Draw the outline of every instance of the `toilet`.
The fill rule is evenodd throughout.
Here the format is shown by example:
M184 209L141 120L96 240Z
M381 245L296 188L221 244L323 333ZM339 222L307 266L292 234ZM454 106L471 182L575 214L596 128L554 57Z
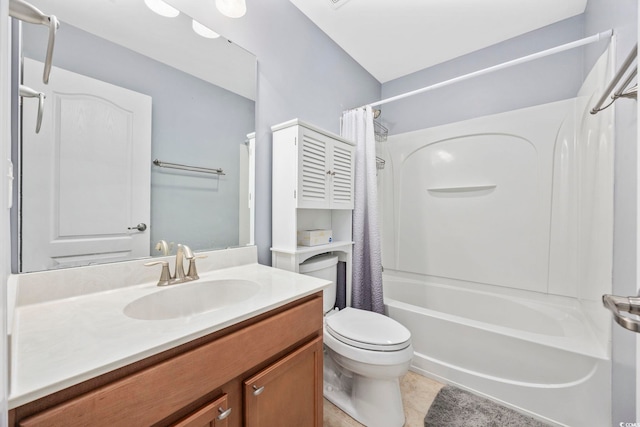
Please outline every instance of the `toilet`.
M402 427L405 421L399 383L400 379L408 371L413 354L410 332L398 322L381 314L348 307L341 310L334 309L336 299L338 255L322 254L311 258L299 265L299 273L333 281L331 285L323 291L324 323L324 378L323 391L324 397L355 419L368 427Z

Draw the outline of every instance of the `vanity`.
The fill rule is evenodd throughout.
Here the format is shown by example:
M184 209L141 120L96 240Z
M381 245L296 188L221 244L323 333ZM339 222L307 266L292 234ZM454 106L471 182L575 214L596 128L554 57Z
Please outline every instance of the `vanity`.
M11 365L9 426L223 426L322 425L322 290L329 282L257 264L255 246L208 252L209 258L198 260L199 280L165 287L156 286L160 268L146 268L143 260L21 275L12 278L10 295L15 302L11 325ZM199 313L179 310L169 314L164 309L127 311L127 307L160 301L155 294L169 292L174 305L189 304L201 294L181 291L192 285L208 287L223 285L218 298L230 302ZM234 286L242 290L234 294Z
M20 83L48 96L43 119L35 103L21 111L22 139L12 141L14 153L23 153L15 176L20 176L19 212L14 212L13 223L22 232L12 242L12 271L23 272L9 279L9 426L246 426L264 425L321 426L322 418L322 290L329 282L259 265L253 241L254 166L256 83L256 56L223 38L205 39L194 33L192 18L183 13L169 20L157 16L141 2L80 2L33 0L33 4L60 18L50 84L41 81L43 35L27 23L21 28ZM209 258L197 260L200 279L161 287L161 266L144 266L149 258L174 265L174 257L166 256L179 241ZM54 142L52 130L64 122L69 133ZM78 94L81 87L83 95L61 101L54 93ZM151 37L139 28L161 28ZM103 91L123 100L102 97ZM70 90L54 88L69 83ZM129 101L141 108L127 108Z

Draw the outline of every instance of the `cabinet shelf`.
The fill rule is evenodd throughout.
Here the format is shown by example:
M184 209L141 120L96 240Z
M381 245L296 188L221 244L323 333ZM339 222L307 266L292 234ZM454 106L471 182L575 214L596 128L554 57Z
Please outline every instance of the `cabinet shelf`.
M327 244L323 245L309 246L297 246L295 250L274 248L270 248L272 252L277 252L289 254L306 254L315 252L320 253L325 252L336 251L347 248L351 248L354 243L353 241L337 241Z

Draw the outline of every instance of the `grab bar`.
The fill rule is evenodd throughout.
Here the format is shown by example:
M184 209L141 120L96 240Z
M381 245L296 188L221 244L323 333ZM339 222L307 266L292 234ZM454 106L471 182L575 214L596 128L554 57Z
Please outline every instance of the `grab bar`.
M19 85L19 95L24 98L24 97L31 98L38 98L39 102L38 106L38 110L36 126L36 134L39 133L41 127L43 115L44 107L44 100L46 96L43 92L38 92L31 88L24 85Z
M625 90L633 78L637 73L637 67L632 71L630 76L625 80L623 85L611 96L612 101L610 103L603 107L604 102L627 71L637 56L638 45L636 44L627 57L617 73L607 87L599 100L590 112L593 116L594 115L612 105L615 100L621 97L626 97L631 98L636 96L637 92L637 88L633 88L626 92Z
M623 327L634 332L640 332L640 320L631 319L622 315L621 312L626 312L635 315L640 315L640 297L622 297L613 295L605 294L602 298L604 306L611 311L616 322Z
M49 27L49 34L46 57L43 75L43 82L48 85L52 64L53 52L55 41L56 32L60 24L58 19L53 15L48 16L32 5L23 0L10 0L9 5L9 15L17 19L30 23L44 25Z
M223 169L219 168L216 169L194 166L179 164L175 163L163 162L157 159L153 160L153 164L159 167L170 168L190 171L204 173L220 175L225 175Z

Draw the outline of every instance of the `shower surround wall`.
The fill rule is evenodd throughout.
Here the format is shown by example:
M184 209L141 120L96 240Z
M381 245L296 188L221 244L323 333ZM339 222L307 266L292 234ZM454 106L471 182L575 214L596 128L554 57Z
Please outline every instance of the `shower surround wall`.
M411 329L416 351L413 369L469 388L546 419L564 424L607 425L610 419L610 318L599 302L602 294L611 292L613 217L613 108L592 116L588 113L612 75L611 51L606 51L585 81L578 97L392 136L379 147L379 154L387 160L386 167L378 176L381 194L383 249L386 300L389 314ZM526 306L546 316L555 329L544 333L519 326L518 310L503 320L499 314L515 306ZM445 333L458 351L448 359L433 330L458 332ZM532 375L507 368L518 359ZM565 373L578 366L585 368L573 377L558 376L558 369ZM471 302L467 311L450 311L465 304L465 291ZM573 404L559 409L555 403L559 398ZM495 348L483 348L470 344L493 342ZM442 295L459 295L447 304ZM497 359L492 366L477 361ZM499 301L493 305L481 306L487 301ZM471 328L447 325L472 324ZM472 311L486 312L474 317ZM527 349L522 355L516 349ZM552 357L554 351L563 353Z

